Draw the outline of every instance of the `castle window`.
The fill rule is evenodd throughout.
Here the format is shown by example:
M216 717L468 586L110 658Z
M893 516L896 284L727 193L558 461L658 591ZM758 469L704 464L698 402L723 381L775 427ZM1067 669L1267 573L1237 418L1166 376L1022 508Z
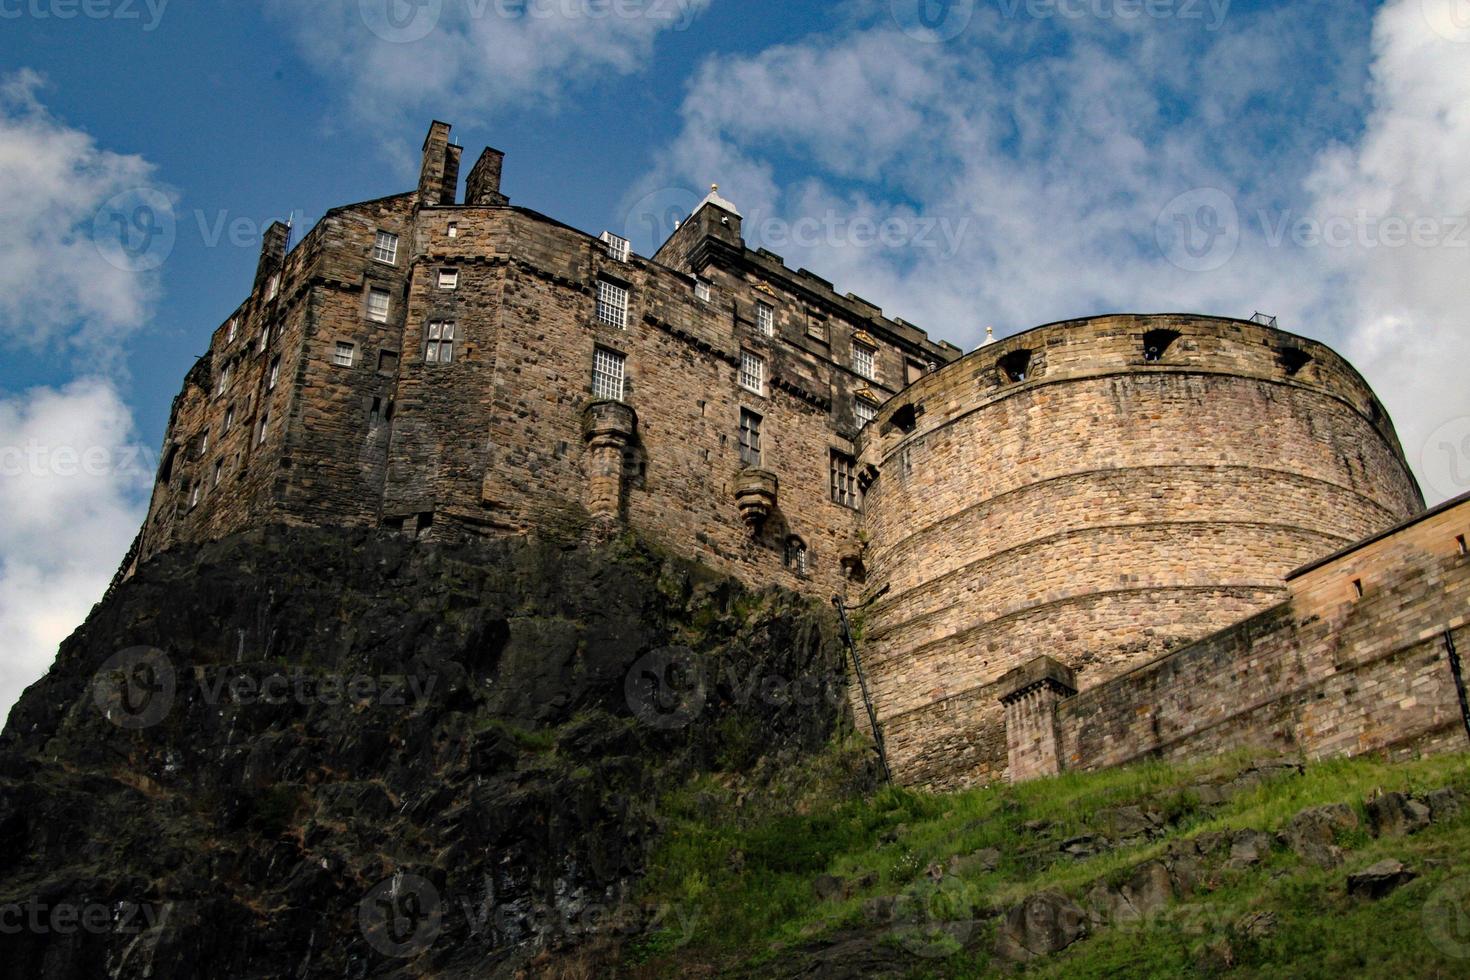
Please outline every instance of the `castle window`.
M459 273L457 269L444 269L439 271L438 284L440 289L447 290L457 290Z
M628 304L628 289L604 279L599 279L596 306L596 317L598 321L622 329L626 329Z
M711 285L709 281L701 278L696 278L694 285L694 293L697 299L704 302L709 302L711 299Z
M628 262L631 252L631 246L629 241L605 230L599 240L605 244L607 253L614 260L620 262Z
M232 318L228 321L226 336L226 343L231 343L236 339L238 326L236 318Z
M233 404L227 407L224 418L222 434L228 432L232 429L235 419L235 408Z
M449 222L447 228L447 237L452 238L456 238L458 235L458 224L455 222Z
M262 410L258 431L257 444L265 444L268 435L269 419L269 410Z
M200 501L202 490L202 486L197 480L192 486L189 499L189 506L191 509L197 506Z
M212 485L216 487L220 484L222 477L224 461L222 459L216 461L213 468Z
M1355 579L1352 583L1355 595L1358 599L1364 597L1365 593L1364 585L1362 579Z
M1006 355L1000 359L997 366L1003 382L1015 383L1026 381L1030 373L1031 363L1031 350L1018 350Z
M592 382L592 391L594 399L623 401L625 394L625 355L598 346L594 351Z
M793 536L786 539L784 560L786 567L799 576L805 576L808 572L808 550L804 542L798 537Z
M1280 351L1279 359L1283 369L1288 376L1296 376L1311 360L1311 356L1299 348L1287 347Z
M274 300L278 294L280 281L280 274L274 274L268 281L265 299L268 301Z
M765 395L765 380L766 364L764 359L747 351L742 351L739 376L739 383L741 387L756 394Z
M1467 539L1465 535L1459 535L1456 539L1459 554L1462 556L1470 555L1470 545L1467 545Z
M217 382L217 395L222 395L228 388L231 380L232 368L232 364L225 364L221 370Z
M426 328L425 362L445 364L453 362L454 356L455 323L445 321L431 321Z
M379 375L393 376L397 371L399 356L397 352L393 351L382 350L379 354L378 371Z
M378 322L387 322L391 308L389 292L385 289L375 287L369 290L367 301L367 315L369 319Z
M864 397L857 397L854 402L854 409L857 425L860 430L876 418L878 411L878 405Z
M852 347L852 369L861 377L871 380L876 380L876 350L861 343L854 343Z
M377 232L372 256L375 261L391 265L396 265L399 245L399 237L395 234L381 230Z
M165 456L160 471L159 482L166 485L170 483L177 454L177 446L170 447Z
M268 392L274 390L279 380L280 362L279 356L272 360L268 373L267 388Z
M761 440L762 416L743 407L740 412L739 447L740 461L744 467L759 468L762 464L762 451Z
M202 458L207 454L210 441L210 434L209 429L207 426L200 435L198 451L198 456Z
M381 397L373 397L371 403L368 416L370 425L377 425L381 419L382 411L382 401Z
M1173 343L1180 337L1180 333L1170 330L1154 330L1146 333L1144 337L1144 360L1148 362L1158 362L1162 360Z
M860 503L859 489L856 475L857 467L856 461L850 456L834 449L830 451L829 469L830 473L830 495L832 501L846 507L857 509Z
M341 367L352 367L355 359L355 347L351 342L341 341L337 341L335 345L334 356L334 365Z
M774 336L774 309L770 304L758 301L756 305L756 325L758 333L763 336L769 337Z
M262 328L258 351L262 353L266 351L269 345L271 334L271 326L268 324Z

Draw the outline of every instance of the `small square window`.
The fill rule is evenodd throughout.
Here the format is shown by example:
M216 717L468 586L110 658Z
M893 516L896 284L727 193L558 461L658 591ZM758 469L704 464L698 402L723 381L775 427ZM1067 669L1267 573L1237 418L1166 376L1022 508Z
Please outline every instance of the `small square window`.
M747 351L742 351L739 378L740 387L759 395L765 395L765 373L766 365L764 359Z
M598 321L626 330L628 303L628 290L607 280L599 279L597 285L596 317Z
M871 380L876 380L876 351L872 348L860 343L855 342L852 347L852 368L861 377Z
M427 325L426 336L425 363L451 364L454 357L455 323L446 321L432 321Z
M704 302L709 302L711 299L711 285L708 281L701 278L696 278L694 286L694 292L697 299Z
M770 337L774 335L774 309L769 303L757 302L756 309L756 324L757 332L763 336Z
M449 222L447 228L447 237L452 238L456 238L458 235L458 226L457 222Z
M438 284L440 289L449 290L453 290L457 289L459 278L458 270L452 269L444 269L439 272Z
M385 322L389 319L390 307L390 297L387 290L379 288L371 288L367 300L367 312L368 318L377 322Z
M342 367L352 367L355 359L355 347L352 343L344 341L336 341L334 352L334 365Z
M395 266L397 259L399 237L395 234L381 230L377 232L372 258L376 261Z
M595 349L592 381L593 397L600 400L608 399L622 401L625 395L625 355L599 347Z

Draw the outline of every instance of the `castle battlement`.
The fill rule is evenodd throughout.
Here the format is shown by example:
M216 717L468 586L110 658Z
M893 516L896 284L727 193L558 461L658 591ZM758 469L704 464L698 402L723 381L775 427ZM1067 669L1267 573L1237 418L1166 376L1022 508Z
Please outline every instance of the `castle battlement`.
M382 527L430 541L506 533L601 537L622 526L752 583L875 601L866 614L865 652L895 769L908 782L950 784L997 778L1007 769L1001 678L1044 653L1090 687L1285 601L1289 571L1417 515L1424 505L1389 421L1364 379L1328 347L1254 322L1190 315L1113 315L1041 326L968 354L744 240L738 208L713 191L651 258L511 203L501 188L503 153L487 148L459 187L461 152L438 121L427 135L417 189L332 210L289 252L284 225L268 231L250 295L219 327L173 403L159 475L136 551L138 563L168 548L270 524Z

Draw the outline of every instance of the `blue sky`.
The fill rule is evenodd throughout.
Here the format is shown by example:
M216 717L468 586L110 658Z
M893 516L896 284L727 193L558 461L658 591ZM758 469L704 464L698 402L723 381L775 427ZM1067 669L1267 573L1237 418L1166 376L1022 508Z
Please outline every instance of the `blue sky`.
M504 190L516 201L593 232L611 227L645 250L714 180L746 213L747 237L961 346L1063 317L1114 311L1273 312L1283 327L1334 344L1383 395L1431 501L1470 489L1470 303L1470 70L1470 0L859 0L821 5L723 0L0 0L0 334L0 503L13 518L0 533L0 629L12 640L0 663L0 711L36 676L98 595L137 527L169 406L184 373L249 286L263 227L290 214L310 224L328 208L413 187L420 141L431 118L450 121L470 160L488 143L508 152ZM174 233L139 269L93 235L122 202L155 201ZM77 474L56 451L100 451L109 462Z

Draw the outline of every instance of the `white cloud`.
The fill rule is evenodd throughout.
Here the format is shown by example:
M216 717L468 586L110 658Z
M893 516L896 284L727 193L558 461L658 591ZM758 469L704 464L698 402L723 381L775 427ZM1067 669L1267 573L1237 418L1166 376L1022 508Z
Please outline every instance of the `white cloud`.
M113 343L143 322L157 294L156 270L172 244L173 214L167 193L156 186L152 166L140 157L116 154L99 148L90 136L55 119L36 98L43 79L34 72L23 70L0 78L0 260L0 341L35 349L88 349L93 356L106 356ZM94 243L93 227L102 229L101 247ZM112 222L113 213L125 222L121 227Z
M991 323L1003 333L1070 316L1119 311L1197 311L1244 317L1257 310L1280 315L1282 327L1332 343L1358 365L1385 400L1433 500L1455 489L1425 464L1422 447L1442 455L1462 438L1439 430L1447 419L1466 418L1460 473L1470 474L1470 387L1462 379L1470 333L1462 287L1470 268L1467 249L1303 246L1293 232L1298 221L1343 215L1438 216L1449 236L1454 216L1470 212L1470 77L1463 69L1470 47L1436 34L1420 13L1423 0L1397 0L1369 20L1366 11L1305 0L1267 11L1231 12L1218 33L1181 20L1132 24L1102 19L1011 19L980 6L968 31L946 44L917 44L888 21L774 48L750 57L713 57L692 84L682 109L684 128L630 200L668 186L696 188L715 180L746 215L746 236L929 329L932 335L971 346ZM910 234L891 247L857 235L850 219L895 220ZM926 220L964 231L957 248L915 246ZM1198 263L1171 245L1178 218L1211 250ZM1202 218L1217 218L1236 234L1210 239ZM816 221L822 232L798 238L788 231L798 220ZM1343 133L1358 134L1347 146L1331 142Z
M553 105L570 90L611 74L631 74L647 62L659 33L687 30L711 0L312 0L270 0L268 10L285 24L305 60L327 77L347 84L350 106L364 118L379 118L383 113L436 112L446 105L462 112L481 113L508 105Z
M0 398L0 512L7 516L0 524L0 636L7 638L0 660L0 718L5 715L24 689L49 667L60 641L72 632L102 595L143 518L152 473L147 457L136 453L129 410L110 381L94 378L77 380L60 389L40 388Z

